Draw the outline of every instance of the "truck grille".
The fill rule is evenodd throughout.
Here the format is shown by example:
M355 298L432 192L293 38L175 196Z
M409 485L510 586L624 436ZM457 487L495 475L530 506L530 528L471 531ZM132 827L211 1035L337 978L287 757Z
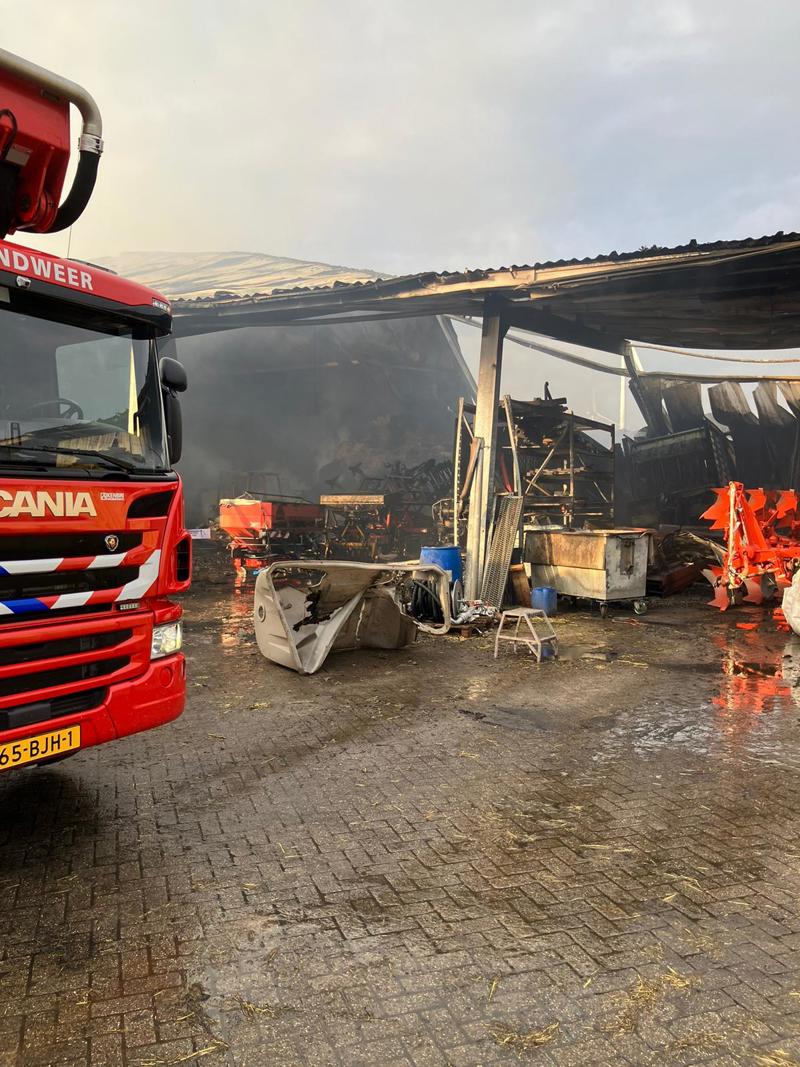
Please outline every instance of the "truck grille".
M109 605L118 600L135 601L148 594L158 581L161 556L158 530L146 530L116 533L102 531L59 535L0 536L0 629L14 619L24 615L29 619L67 609L78 611L97 604Z
M73 694L16 706L0 710L0 730L7 730L30 725L69 715L77 714L99 707L106 699L108 692L107 688L94 688Z
M127 552L142 545L142 533L138 531L99 531L86 533L15 535L0 537L0 567L3 561L34 559L65 559L98 556L108 553L106 539L109 534L119 539L114 551L118 553Z
M49 610L43 609L38 613L28 613L17 615L0 615L0 630L17 628L30 625L31 621L37 621L46 615L48 621L70 619L101 614L109 611L109 605L105 603L98 604Z
M0 601L8 601L47 596L56 596L69 593L98 591L118 588L135 579L139 573L139 568L134 566L92 570L52 571L45 573L21 574L0 574Z
M113 674L129 664L130 660L126 655L100 660L22 675L0 678L0 697L14 695L97 678Z
M151 623L149 614L137 612L124 613L112 612L107 610L95 618L88 616L79 623L74 619L48 622L46 628L34 621L29 637L23 630L0 628L0 730L4 712L32 704L44 704L67 696L71 697L137 677L146 670L150 663Z
M113 648L129 639L133 632L129 629L121 629L107 632L94 633L32 643L6 648L0 648L0 666L23 663Z

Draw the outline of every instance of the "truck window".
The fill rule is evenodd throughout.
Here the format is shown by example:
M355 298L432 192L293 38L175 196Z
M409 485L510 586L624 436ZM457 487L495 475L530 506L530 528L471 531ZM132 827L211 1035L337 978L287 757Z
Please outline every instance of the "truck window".
M26 460L25 445L33 446L39 464L45 448L52 446L55 466L64 467L85 462L79 451L91 450L122 460L144 470L165 471L169 466L165 448L163 414L156 343L150 336L133 333L128 325L111 320L106 331L99 327L36 317L0 307L0 456L18 465ZM76 460L69 459L69 449L75 449Z
M117 337L59 347L55 353L58 397L81 397L84 416L87 420L107 423L129 432L134 432L133 422L138 408L137 397L135 359L130 339L125 337Z

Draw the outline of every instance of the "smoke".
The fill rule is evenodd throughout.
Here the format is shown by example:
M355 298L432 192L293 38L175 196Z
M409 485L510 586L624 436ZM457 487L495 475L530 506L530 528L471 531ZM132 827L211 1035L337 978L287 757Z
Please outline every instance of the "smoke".
M177 339L177 354L187 368L190 389L181 398L184 420L184 457L179 465L186 489L187 523L202 526L216 513L219 498L240 493L248 487L248 474L258 474L251 487L318 500L320 493L356 490L361 474L382 474L386 464L400 460L408 465L451 456L457 397L472 394L472 385L441 322L433 317L388 322L340 325L252 328Z

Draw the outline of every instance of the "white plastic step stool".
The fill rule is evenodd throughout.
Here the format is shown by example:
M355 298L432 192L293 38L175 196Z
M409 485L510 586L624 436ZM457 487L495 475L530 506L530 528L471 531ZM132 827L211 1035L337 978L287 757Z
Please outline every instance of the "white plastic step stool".
M515 653L517 644L523 644L536 658L537 662L541 663L545 646L551 647L553 656L557 656L557 638L550 619L543 610L531 608L515 608L504 611L501 616L495 640L494 658L498 658L499 644L502 641L513 643ZM504 628L508 623L508 632L503 633Z

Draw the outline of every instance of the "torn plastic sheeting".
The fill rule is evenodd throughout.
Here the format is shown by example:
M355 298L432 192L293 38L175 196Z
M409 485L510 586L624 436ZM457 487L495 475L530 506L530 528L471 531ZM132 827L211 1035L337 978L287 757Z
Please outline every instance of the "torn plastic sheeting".
M303 561L277 562L259 573L255 584L254 623L259 649L267 659L301 673L312 674L320 668L331 651L362 648L399 649L413 642L418 628L434 634L447 633L451 623L449 583L446 573L438 566L418 563L370 564L339 561ZM432 586L444 622L436 623L413 617L409 612L413 591L420 581Z

